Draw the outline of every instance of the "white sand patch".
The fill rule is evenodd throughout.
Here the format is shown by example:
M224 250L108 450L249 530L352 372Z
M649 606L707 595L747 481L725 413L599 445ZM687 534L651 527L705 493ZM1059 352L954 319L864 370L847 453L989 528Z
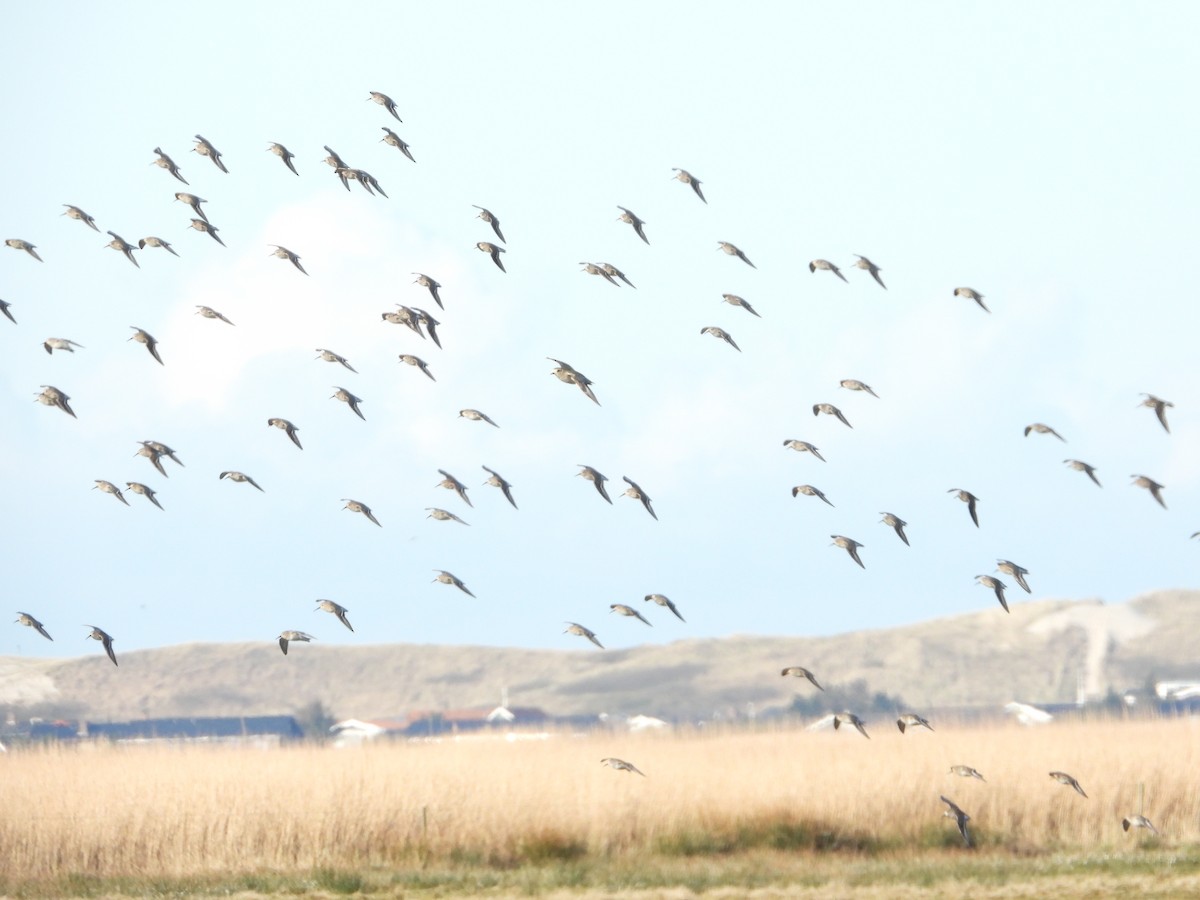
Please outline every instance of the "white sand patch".
M1027 632L1041 636L1052 636L1074 628L1083 629L1088 640L1084 689L1088 697L1103 695L1105 683L1104 672L1109 651L1122 642L1132 640L1154 631L1159 623L1135 610L1128 604L1105 605L1102 601L1078 603L1037 618L1027 626Z

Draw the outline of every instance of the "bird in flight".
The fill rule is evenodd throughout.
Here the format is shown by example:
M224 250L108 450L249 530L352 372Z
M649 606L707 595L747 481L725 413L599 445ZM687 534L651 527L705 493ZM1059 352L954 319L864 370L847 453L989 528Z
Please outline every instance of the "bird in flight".
M453 586L468 595L474 598L475 596L465 585L460 579L451 573L444 570L439 570L435 569L434 571L438 573L432 581Z
M1070 787L1086 799L1088 796L1076 779L1067 773L1059 771L1049 772L1049 776L1062 785Z
M241 472L233 470L228 470L220 473L219 480L228 478L231 482L240 483L247 483L251 485L262 492L265 492L251 477Z
M838 267L830 261L823 259L815 259L809 263L810 273L815 273L817 270L830 271L844 282L849 283Z
M1010 611L1005 598L1005 584L1000 580L988 575L979 575L975 578L981 585L993 590L1000 604L1006 612Z
M322 599L318 601L318 607L313 611L322 610L335 615L340 622L353 633L354 630L347 617L348 609L332 600Z
M842 712L834 716L833 724L835 731L839 729L842 724L851 725L855 727L863 736L869 739L869 735L866 730L863 721L856 715L850 712Z
M857 260L852 267L868 271L880 286L886 290L886 286L883 282L879 274L881 269L864 256L856 254Z
M499 255L507 250L489 242L477 242L476 247L481 251L489 254L493 262L503 273L507 271Z
M648 513L657 521L657 516L651 505L651 499L645 491L635 482L623 474L622 478L629 486L626 490L622 492L622 496L627 496L640 501Z
M813 405L812 410L814 416L823 414L835 416L838 420L848 427L853 427L848 421L842 412L834 405L827 403L818 403Z
M62 214L76 220L82 221L94 230L100 232L96 224L94 218L78 207L67 204L63 204L66 208Z
M157 349L158 342L154 337L144 330L135 326L129 326L136 332L127 340L133 340L145 345L151 356L162 365L164 364L162 359Z
M369 506L359 501L347 498L341 498L346 505L342 509L347 509L355 513L359 513L363 515L370 521L380 527L381 525L372 512Z
M835 545L846 550L852 559L861 567L865 569L865 566L861 560L858 553L858 548L864 545L850 538L839 535L831 535L833 540L831 545Z
M571 622L567 622L568 628L562 633L568 633L585 638L594 644L600 649L604 649L603 646L592 631L584 626Z
M271 152L280 157L283 162L295 175L299 175L293 162L294 154L287 149L284 145L276 142L271 142L266 151Z
M18 618L15 623L30 627L48 640L53 641L53 639L46 630L42 623L28 613L18 611Z
M814 675L809 669L798 665L794 665L781 669L781 677L793 676L799 678L805 678L820 690L824 691L824 688L819 684Z
M309 642L316 639L304 632L295 630L284 630L278 637L278 641L283 654L287 656L289 643L293 641L302 642Z
M984 296L973 289L968 287L956 287L953 293L955 297L961 297L975 301L985 312L991 312L983 302Z
M1144 475L1133 475L1134 480L1133 485L1147 489L1155 500L1166 510L1167 507L1161 493L1164 488L1163 485Z
M664 595L656 593L645 595L644 601L653 602L668 609L681 621L687 622L679 612L675 605L669 598Z
M753 262L752 263L740 248L730 242L722 241L718 241L718 249L731 256L735 256L751 267L756 268Z
M1095 473L1095 467L1083 461L1074 459L1067 459L1063 461L1069 468L1086 473L1091 480L1099 487L1102 487Z
M611 505L612 502L603 483L608 480L607 477L591 466L576 464L581 466L581 471L575 474L592 482L602 498Z
M337 399L348 404L351 410L361 419L365 421L365 417L358 406L363 400L343 388L336 386L335 394L331 395L330 399Z
M897 725L899 730L903 735L907 728L924 727L932 731L934 730L928 721L923 717L918 714L912 713L907 713L899 716L897 720Z
M128 502L124 497L119 488L111 482L104 480L96 480L93 489L98 489L102 492L111 494L123 504L129 506Z
M118 665L114 650L112 645L114 640L113 637L103 630L95 626L89 625L84 625L92 630L85 639L94 639L100 641L103 646L106 653L114 665Z
M485 465L481 466L490 476L483 484L498 487L508 501L515 509L518 508L512 495L511 490L512 485L497 472Z
M617 220L631 225L637 234L643 241L649 245L649 241L645 234L643 226L645 222L629 209L618 205L617 208L622 210L622 214Z
M623 616L636 618L649 626L653 627L651 623L646 619L634 608L625 604L615 603L610 605L610 612L614 612Z
M507 243L502 233L499 220L491 211L483 207L474 204L473 207L481 211L476 217L491 225L494 232L499 240L503 243Z
M305 275L309 275L300 262L300 257L290 250L279 245L269 245L275 248L271 255L279 258L288 260L300 271Z
M901 540L907 545L909 545L908 539L903 529L908 523L891 513L887 512L881 512L882 517L881 522L893 528Z
M644 773L631 763L621 759L611 757L602 759L600 763L618 771L624 771L641 775L645 777Z
M818 497L821 500L832 507L834 506L820 489L808 484L794 486L791 490L791 494L794 498L801 494Z
M997 571L1007 574L1013 577L1021 588L1027 593L1032 593L1025 577L1029 573L1028 570L1015 563L1008 560L1000 559L997 562Z
M970 516L976 527L980 527L977 512L977 504L980 499L968 491L960 489L950 489L946 492L956 494L958 499L963 502L967 503Z
M728 332L719 327L713 326L708 326L701 329L701 334L708 334L725 342L740 352L740 348Z
M69 404L70 397L66 393L55 387L50 385L40 385L44 389L34 397L36 401L44 405L57 407L74 418L78 418Z
M816 447L810 443L794 439L788 439L783 442L783 446L800 452L808 452L814 455L818 459L825 463L824 458Z
M1139 405L1143 407L1148 407L1153 409L1161 425L1166 432L1170 434L1170 428L1166 416L1166 409L1175 406L1172 402L1164 400L1152 394L1146 393L1141 395L1145 398Z
M972 818L952 801L943 795L939 798L949 807L942 816L955 819L958 830L963 839L966 846L971 847L971 841L967 827L967 822Z
M702 182L686 170L679 168L673 168L672 171L678 173L672 178L685 184L690 185L697 196L707 205L707 201L700 187Z
M367 100L372 101L382 106L398 121L403 122L398 114L396 105L393 99L389 96L381 92L375 91L370 91Z
M949 768L949 773L962 777L967 777L974 778L986 782L982 774L972 767L965 765L954 765Z
M134 493L145 496L150 502L161 510L164 509L156 497L156 491L143 483L135 482L126 482L128 489Z
M195 134L195 145L192 150L202 156L210 158L218 168L224 173L228 174L228 170L223 162L221 153L209 141L199 134Z
M187 180L183 177L179 168L173 160L158 147L153 150L157 157L151 164L167 170L171 175L184 184L188 184Z
M469 524L456 515L450 512L440 508L425 508L429 514L426 518L432 518L438 521L454 521L469 526Z
M1025 427L1024 434L1027 437L1030 433L1045 434L1050 434L1057 438L1063 442L1067 442L1055 429L1043 423L1038 422Z

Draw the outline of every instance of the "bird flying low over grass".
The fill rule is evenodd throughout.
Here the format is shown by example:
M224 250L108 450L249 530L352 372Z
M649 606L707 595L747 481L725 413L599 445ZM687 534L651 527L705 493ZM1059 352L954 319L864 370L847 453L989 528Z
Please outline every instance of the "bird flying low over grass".
M1058 771L1051 771L1048 776L1063 785L1070 787L1086 799L1088 796L1079 783L1074 777L1064 772Z
M645 777L644 773L631 763L621 759L611 757L602 759L601 763L610 767L618 771L624 771L641 775Z
M899 731L903 734L909 728L924 727L931 731L934 731L928 720L918 714L912 713L901 714L897 719L897 724Z
M567 622L568 627L563 633L569 633L578 636L584 637L600 649L604 649L603 646L591 630L577 623Z

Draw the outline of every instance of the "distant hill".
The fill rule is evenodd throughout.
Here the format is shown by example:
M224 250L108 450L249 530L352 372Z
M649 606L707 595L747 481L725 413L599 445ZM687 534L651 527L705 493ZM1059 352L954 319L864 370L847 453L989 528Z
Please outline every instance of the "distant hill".
M1011 616L991 609L889 630L862 631L822 638L742 636L602 651L588 645L569 651L399 644L356 647L298 646L285 658L274 644L189 644L121 654L119 670L100 654L60 662L0 656L0 705L20 716L30 712L114 720L143 717L290 713L318 701L336 718L396 715L414 709L448 709L498 704L504 688L513 704L540 707L553 714L646 714L679 719L788 705L795 692L810 693L816 689L778 674L785 665L800 664L814 671L825 686L864 680L869 689L902 698L914 708L1073 701L1081 676L1093 695L1142 686L1151 674L1160 678L1200 677L1200 658L1193 647L1200 625L1200 591L1157 591L1124 603L1048 600L1014 604Z

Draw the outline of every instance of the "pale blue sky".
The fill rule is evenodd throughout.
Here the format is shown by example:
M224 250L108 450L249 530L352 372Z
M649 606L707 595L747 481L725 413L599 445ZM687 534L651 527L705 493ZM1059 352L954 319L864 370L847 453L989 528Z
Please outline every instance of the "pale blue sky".
M272 641L282 628L306 630L325 642L498 644L590 650L563 622L583 622L609 647L739 633L812 635L999 607L973 579L1005 556L1029 568L1033 597L1126 599L1153 588L1194 587L1200 558L1200 456L1192 260L1197 229L1195 7L1159 3L1152 17L1120 4L609 4L587 7L559 4L216 4L178 12L80 4L20 7L5 18L1 237L33 241L45 264L0 246L0 292L20 324L0 320L5 596L46 623L53 645L15 624L0 629L0 654L87 654L85 621L111 632L119 652L191 641ZM346 192L322 160L324 143L378 178L391 199ZM379 318L398 302L434 311L445 350ZM504 275L473 244L493 238L472 204L493 210L509 241ZM90 488L99 479L149 483L166 512L131 494L131 509ZM186 464L165 479L134 453L143 438L171 444ZM131 241L157 234L179 251L139 250L140 270L105 246L109 228ZM569 361L594 381L601 408L552 377L547 355ZM176 189L199 194L228 248L192 230ZM638 287L617 289L580 271L579 260L614 262ZM30 401L43 383L68 392L79 420ZM1170 436L1138 402L1143 391L1173 400ZM653 496L658 523L621 492L624 473ZM589 463L610 477L611 507L575 472ZM230 175L189 150L199 132L222 150ZM436 485L442 467L469 485L473 509ZM483 464L512 481L519 512L484 482ZM354 635L314 608L319 597L348 606ZM1129 483L1134 472L1163 482L1168 511ZM134 324L158 337L164 367L128 338ZM190 188L151 165L157 145L177 160ZM649 247L617 219L619 203L645 218ZM365 423L329 396L337 384L362 397ZM949 489L966 488L981 497L978 530ZM865 571L829 542L833 533L860 540ZM409 273L417 270L442 282L443 314ZM851 265L857 252L880 264L887 292ZM267 254L275 242L299 253L311 278ZM884 509L908 520L909 548L878 520ZM1103 490L1061 464L1069 456L1095 464ZM304 452L265 422L274 415L297 423ZM417 165L379 140L385 125L410 143ZM458 574L479 599L431 581L436 568ZM369 503L383 528L341 509L343 496ZM675 166L701 178L708 206L672 177ZM672 597L687 624L641 600L653 591ZM42 340L71 337L87 349L47 357ZM617 601L643 610L655 628L608 614ZM318 346L346 355L360 374L313 359ZM67 202L94 215L102 233L59 215ZM788 437L816 443L827 463L782 448ZM839 405L855 428L810 413L822 400ZM366 100L371 89L392 95L404 123ZM295 152L298 178L265 148L273 140ZM266 490L217 480L223 469L245 470ZM806 266L821 256L841 265L850 284ZM423 356L439 381L397 362L399 352ZM758 269L715 251L720 239L740 245ZM992 314L951 293L960 285L983 292ZM731 332L743 353L699 333L712 324ZM459 513L472 527L426 519L434 505ZM501 429L457 418L462 407L485 410ZM838 388L843 377L870 383L880 400ZM193 316L197 303L221 310L237 327ZM836 507L789 492L806 482L823 490ZM724 292L744 295L763 318L720 302ZM1040 420L1068 439L1021 434Z

